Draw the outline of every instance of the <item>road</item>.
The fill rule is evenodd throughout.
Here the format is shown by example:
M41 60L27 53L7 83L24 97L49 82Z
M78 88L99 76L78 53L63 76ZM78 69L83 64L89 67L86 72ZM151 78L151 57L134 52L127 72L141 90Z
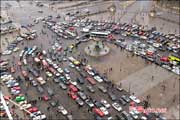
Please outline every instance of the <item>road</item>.
M140 58L135 57L130 59L126 58L127 53L119 50L117 51L114 46L108 44L112 50L110 54L102 58L98 59L91 58L87 56L89 63L95 66L102 74L107 68L113 67L114 72L109 74L109 78L114 81L118 84L122 79L125 88L128 89L129 87L129 83L131 83L131 89L136 91L134 93L140 96L142 95L147 96L146 91L152 90L154 86L158 85L169 77L168 72L164 70L157 68L160 72L161 75L154 73L158 80L148 87L143 86L147 83L152 83L147 80L150 80L151 76L148 72L154 70L154 67L143 64L145 62ZM141 10L146 13L151 10L152 1L137 1L123 11L128 11L123 15L122 7L118 7L116 14L115 21L118 21L121 17L120 22L124 22L131 23L132 19L136 18L138 23L151 26L156 26L158 30L168 32L177 29L179 30L178 26L172 23L158 19L151 20L147 14L144 15L140 14ZM21 2L21 7L17 7L20 5L9 2L13 5L8 11L9 15L11 16L13 20L23 25L26 25L33 22L33 20L39 17L43 17L49 15L56 16L58 12L62 16L60 20L61 22L63 19L64 13L62 12L52 10L47 7L37 7L34 3L30 4L26 1ZM50 30L46 29L45 30L48 35L49 36L40 34L41 28L43 30L42 23L34 25L33 29L37 30L39 37L35 41L29 42L25 42L25 46L32 46L34 45L41 46L43 43L43 49L48 50L50 46L53 42L56 37L52 38L53 33ZM72 110L74 117L77 118L79 117L78 114L82 116L82 120L87 117L87 109L83 108L79 110L76 104L72 103L75 101L73 101L66 96L66 100L62 99L59 99L60 103L62 103L66 106L72 106L66 109L70 111ZM56 110L52 108L53 113L46 110L49 103L41 102L38 105L43 112L56 117L55 111ZM52 84L53 88L57 95L55 96L58 98L62 98L66 93L65 91L59 92L59 86L52 82L47 83ZM32 99L36 99L39 95L35 88L31 87L28 91L29 96L28 98ZM110 13L106 13L95 16L89 17L97 20L101 19L110 20ZM104 9L104 4L100 4L93 7L88 7L92 11L97 11L100 9ZM67 40L62 44L65 46L71 44L76 41ZM95 98L100 99L102 96L109 100L105 95L101 94L98 96L91 95ZM81 44L80 47L80 51L83 51L85 44ZM160 28L164 22L165 26L164 29L160 29ZM137 84L133 78L134 78L138 81L143 84ZM21 85L25 91L25 82ZM93 118L93 114L89 114L88 118ZM43 13L38 13L39 10L43 10ZM61 114L59 117L65 118ZM120 73L119 70L121 68L123 69ZM82 10L84 7L78 7ZM19 60L16 57L14 61ZM144 87L146 89L141 91ZM25 47L20 45L21 48ZM77 53L75 56L79 55ZM155 92L151 94L156 94ZM84 113L80 111L85 111ZM105 5L107 7L109 5ZM142 19L144 16L144 20ZM117 61L118 58L118 63Z

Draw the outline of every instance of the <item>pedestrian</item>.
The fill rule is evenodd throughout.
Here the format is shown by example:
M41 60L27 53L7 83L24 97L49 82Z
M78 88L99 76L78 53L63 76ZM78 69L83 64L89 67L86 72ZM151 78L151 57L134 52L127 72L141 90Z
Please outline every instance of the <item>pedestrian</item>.
M48 112L50 110L50 106L48 106L47 108Z
M173 103L177 102L176 101L176 95L174 95L173 99Z
M153 82L154 78L154 77L153 74L151 79Z

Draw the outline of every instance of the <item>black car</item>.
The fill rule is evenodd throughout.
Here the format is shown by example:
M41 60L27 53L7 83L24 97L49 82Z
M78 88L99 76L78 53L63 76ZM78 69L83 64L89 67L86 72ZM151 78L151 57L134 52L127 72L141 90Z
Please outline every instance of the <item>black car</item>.
M124 106L126 105L126 101L125 101L121 98L119 98L119 102Z
M103 107L103 104L100 102L97 101L94 103L96 107L101 108L99 107Z
M76 79L78 83L79 82L80 84L84 84L84 80L80 77Z
M114 101L118 98L114 95L116 94L111 93L108 93L108 94L112 101Z

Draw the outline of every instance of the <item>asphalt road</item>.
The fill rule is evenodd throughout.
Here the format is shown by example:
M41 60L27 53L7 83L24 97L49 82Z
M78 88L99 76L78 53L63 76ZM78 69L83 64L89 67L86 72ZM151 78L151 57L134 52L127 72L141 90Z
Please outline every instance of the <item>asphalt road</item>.
M19 8L17 3L16 6L8 10L8 11L10 15L16 22L26 25L33 22L34 19L41 16L54 15L52 16L58 15L56 14L60 12L53 11L46 7L44 7L40 8L34 5L35 4L31 5L30 4L25 2L22 2L21 8ZM56 100L58 99L60 104L61 102L64 106L68 106L70 107L65 107L68 111L72 111L73 115L73 118L78 118L82 117L82 119L83 119L87 118L87 114L89 118L93 118L93 114L89 114L87 112L87 106L80 109L79 109L77 104L68 97L66 91L60 90L59 86L57 85L53 82L48 82L48 85L54 90L56 94L54 98L52 99ZM53 43L53 40L52 35L55 35L51 31L47 29L45 30L48 35L49 36L40 34L41 29L43 29L42 24L43 23L39 23L32 28L36 30L40 33L38 33L39 37L35 40L30 42L25 42L24 46L20 45L21 49L25 46L31 46L30 47L34 45L41 46L42 43L43 45L43 49L48 50L50 46L51 43ZM136 12L140 10L138 9L142 9L145 11L149 11L150 9L149 3L151 3L151 1L138 1L127 10L127 12L128 13L128 11L134 11ZM50 108L53 109L49 111L46 109L49 104L48 102L40 102L36 105L40 108L40 110L48 115L52 116L54 118L56 117L56 113L54 108ZM34 87L30 87L27 91L28 95L29 95L28 99L37 99L38 95L39 97L40 95ZM88 93L94 98L99 99L103 97L104 98L110 102L111 102L107 95L101 94L100 90L99 92L98 90L97 94L92 94ZM131 14L125 14L122 18L122 21L130 22L134 17L134 14L130 13ZM63 41L63 46L65 46L69 44L71 44L76 41L61 40ZM89 8L95 11L99 9L104 8L104 6L99 5L97 9L97 7L93 7ZM24 81L21 85L25 93L26 89ZM112 110L112 115L117 114L117 112L112 109L110 111ZM16 59L10 59L12 60L16 63L18 59L19 58L14 58ZM79 50L83 50L83 46L85 46L85 43L84 45L82 44ZM42 13L38 13L39 9L45 11ZM57 115L61 118L65 117L60 114ZM118 94L119 97L121 95L125 93L118 93ZM60 13L60 14L64 15L64 12ZM60 21L63 20L63 16L60 20ZM16 57L19 54L15 54ZM72 76L77 76L73 74L72 74ZM48 86L44 86L45 89ZM64 68L67 65L65 64ZM123 108L126 109L127 111L127 108ZM77 55L78 54L74 55L77 56ZM9 58L8 55L7 58ZM75 72L76 71L72 72L75 73ZM44 77L44 72L43 75ZM14 74L17 75L19 74ZM115 93L117 92L116 90Z

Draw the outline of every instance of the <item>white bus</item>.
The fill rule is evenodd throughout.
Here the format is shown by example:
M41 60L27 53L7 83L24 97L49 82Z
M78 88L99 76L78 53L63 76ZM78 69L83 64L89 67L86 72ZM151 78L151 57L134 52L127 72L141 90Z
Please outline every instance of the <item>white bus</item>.
M76 34L67 30L65 32L72 36L72 37L76 37Z
M94 31L90 32L91 37L92 36L101 37L109 37L107 36L111 33L109 31L101 32L92 32Z

